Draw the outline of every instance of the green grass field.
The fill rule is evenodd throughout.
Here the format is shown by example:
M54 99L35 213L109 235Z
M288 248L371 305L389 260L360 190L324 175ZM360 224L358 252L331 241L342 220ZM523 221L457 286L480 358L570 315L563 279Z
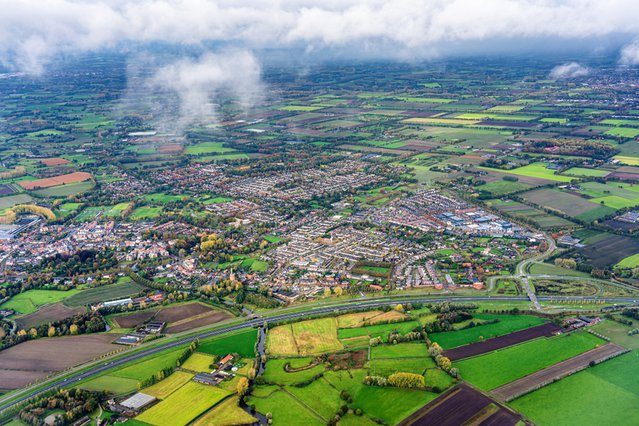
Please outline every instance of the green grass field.
M185 384L190 381L193 375L182 371L176 371L165 379L149 387L145 388L142 392L160 399L164 399L166 398Z
M357 328L339 329L338 334L339 338L343 339L362 336L377 337L381 337L384 342L386 342L389 332L396 331L404 335L420 325L415 321L408 321L406 322L391 324L383 324Z
M569 182L574 178L572 177L559 175L555 174L556 170L548 169L546 163L536 162L528 165L510 170L503 170L484 167L480 167L481 169L510 174L539 178L559 182Z
M474 188L478 191L482 191L490 193L493 196L500 196L505 195L524 190L531 188L531 186L520 182L512 182L501 180L480 185Z
M577 355L605 343L602 339L585 332L578 332L549 338L540 338L475 357L455 362L455 366L459 368L463 378L481 389L490 390L559 362Z
M184 350L185 349L177 349L179 350L166 351L161 354L133 364L128 364L109 373L109 375L119 377L137 380L144 380L150 377L157 372L165 368L173 366Z
M123 282L104 286L96 287L83 290L74 294L70 297L64 300L65 305L73 307L80 306L100 302L121 299L139 293L144 287L134 282Z
M424 374L426 369L431 369L436 367L435 363L431 357L422 357L420 358L407 358L385 359L373 359L369 362L368 367L371 375L388 376L397 372L407 372L417 374Z
M339 390L346 390L350 393L354 400L352 407L362 409L368 418L380 418L388 424L396 424L413 412L435 398L437 394L429 392L386 387L383 388L363 385L362 380L367 373L366 370L352 370L348 371L333 371L324 373L324 378Z
M499 319L499 322L495 323L482 325L462 330L437 333L433 333L429 335L431 340L438 343L443 349L448 349L480 341L507 334L534 326L542 324L546 321L539 317L523 315L504 315L482 314L477 314L472 316L477 320L486 320Z
M145 411L136 418L139 420L153 425L164 426L183 426L196 418L201 414L229 395L229 392L216 387L199 384L191 381L181 387L164 400Z
M428 357L428 353L425 344L421 343L401 343L393 345L391 344L383 345L379 345L371 348L371 359L396 358Z
M249 405L255 405L257 410L262 413L272 413L272 424L275 426L301 425L310 426L321 426L327 424L319 416L313 413L301 403L296 400L293 396L283 390L278 390L265 397L260 397L253 395L248 400Z
M213 154L211 153L220 154L236 152L236 150L229 148L224 147L222 142L202 142L197 144L188 146L185 149L185 153L190 155Z
M14 296L8 301L4 303L0 306L5 309L12 309L21 314L28 314L36 312L39 307L43 305L59 302L78 294L80 290L74 289L66 291L46 290L35 289L20 293Z
M162 211L162 207L156 207L142 206L144 207L139 207L134 210L129 217L129 219L134 220L139 220L152 219L157 217L161 215Z
M81 182L70 183L42 189L31 191L31 195L32 194L37 197L47 197L58 198L67 197L75 195L89 191L95 187L95 183L91 181L85 181Z
M183 363L182 368L196 372L210 372L211 368L210 366L212 363L214 358L211 355L195 352Z
M290 362L292 367L304 366L309 364L312 360L312 358L295 358L289 359L284 358L280 359L273 359L269 360L266 366L265 372L263 376L265 380L280 385L291 385L297 383L303 382L324 371L325 369L324 364L319 364L311 368L295 372L286 372L284 369L285 365Z
M622 268L634 268L638 266L639 266L639 253L627 257L623 259L615 265L615 267Z
M616 127L611 129L604 132L604 135L617 137L628 138L634 138L639 136L639 129L635 128L621 127Z
M608 175L611 171L602 170L587 168L573 167L563 172L564 175L580 177L603 177Z
M344 402L340 397L338 392L325 380L319 379L304 387L287 387L286 391L293 395L296 399L302 402L305 406L309 407L327 421L332 418Z
M243 357L255 357L254 347L257 337L257 330L248 330L240 333L207 339L202 340L197 351L220 356L224 356L230 353L237 353Z
M88 381L80 385L79 388L95 391L107 391L116 394L125 394L137 390L138 380L108 375L104 375Z
M639 374L639 352L633 351L580 372L512 401L510 405L541 426L550 425L567 426L593 424L635 425L639 416L639 381L635 379Z
M230 397L219 403L192 424L192 426L230 426L252 424L257 420L238 406L239 401L237 397Z

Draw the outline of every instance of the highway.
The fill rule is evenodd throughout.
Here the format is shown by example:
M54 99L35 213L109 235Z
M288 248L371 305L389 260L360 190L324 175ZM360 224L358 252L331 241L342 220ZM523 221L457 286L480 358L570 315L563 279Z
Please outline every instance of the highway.
M311 316L316 315L362 308L371 308L400 303L433 303L445 301L466 302L473 302L490 301L497 302L520 301L528 301L529 297L523 296L457 296L441 297L416 296L397 299L381 299L369 301L356 300L343 302L342 304L325 307L310 308L307 310L281 314L265 318L248 319L244 322L206 331L202 331L191 335L143 349L139 351L123 355L121 353L111 356L112 362L107 357L100 363L62 378L68 372L61 372L58 376L51 379L44 385L40 384L25 388L18 398L8 400L16 396L10 394L0 399L0 412L30 398L54 388L66 386L72 383L96 376L111 369L155 354L168 349L187 344L196 339L203 339L216 336L235 331L244 330L259 326L265 321L274 323L290 319L300 319ZM586 297L538 297L542 301L552 301L556 303L563 301L603 301L607 303L634 304L639 303L639 298L608 298Z

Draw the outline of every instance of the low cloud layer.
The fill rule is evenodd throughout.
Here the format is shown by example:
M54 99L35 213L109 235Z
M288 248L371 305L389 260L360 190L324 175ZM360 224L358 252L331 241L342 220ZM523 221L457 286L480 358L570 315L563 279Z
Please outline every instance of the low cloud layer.
M622 34L633 36L639 35L639 8L634 0L411 0L391 2L379 0L136 0L0 0L0 59L5 66L39 74L47 62L62 54L100 50L132 43L162 42L196 46L202 43L221 42L250 49L295 47L312 52L324 49L352 47L378 53L380 57L399 53L418 57L432 54L442 45L454 45L485 40L552 38L571 40Z
M233 51L219 54L208 53L196 58L177 59L161 65L155 64L156 58L150 57L139 57L131 61L128 78L129 87L117 114L122 115L132 112L144 111L152 114L155 127L164 132L180 134L190 125L197 124L208 125L218 121L218 103L223 99L229 99L238 103L243 110L247 111L260 102L265 91L261 79L261 70L258 60L248 51Z
M622 48L621 50L619 62L621 65L626 66L639 65L639 39L637 39Z
M575 62L570 62L554 67L550 72L549 76L554 79L568 79L582 77L586 76L590 74L590 69L587 67Z

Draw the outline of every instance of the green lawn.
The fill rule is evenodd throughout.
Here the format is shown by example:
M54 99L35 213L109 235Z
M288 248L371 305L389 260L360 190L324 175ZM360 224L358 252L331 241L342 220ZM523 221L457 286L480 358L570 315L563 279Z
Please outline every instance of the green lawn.
M521 330L545 323L544 319L535 316L519 315L504 315L482 314L477 314L472 316L477 320L485 320L500 319L497 323L481 325L475 327L457 331L452 331L437 333L433 333L429 335L431 340L438 343L443 349L448 349L472 343L479 342L483 338L484 340Z
M559 362L577 355L606 342L586 332L577 332L549 338L540 338L475 357L455 362L455 366L459 368L463 378L481 389L490 390Z
M16 295L0 306L1 307L7 309L12 309L21 314L29 314L37 311L38 307L44 305L62 301L80 292L80 290L74 289L66 291L33 289Z

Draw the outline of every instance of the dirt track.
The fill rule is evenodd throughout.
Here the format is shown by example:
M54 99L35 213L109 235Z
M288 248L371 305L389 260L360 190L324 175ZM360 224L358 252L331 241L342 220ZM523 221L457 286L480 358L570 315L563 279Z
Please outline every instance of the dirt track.
M626 351L626 349L613 343L609 343L551 366L493 390L492 393L498 399L504 401L509 401L538 388L545 385L588 367L591 361L599 362L613 356L618 355Z
M518 331L502 336L497 337L483 341L444 351L444 355L453 361L475 356L482 354L540 337L547 336L551 336L562 329L553 323L547 323L541 325Z

